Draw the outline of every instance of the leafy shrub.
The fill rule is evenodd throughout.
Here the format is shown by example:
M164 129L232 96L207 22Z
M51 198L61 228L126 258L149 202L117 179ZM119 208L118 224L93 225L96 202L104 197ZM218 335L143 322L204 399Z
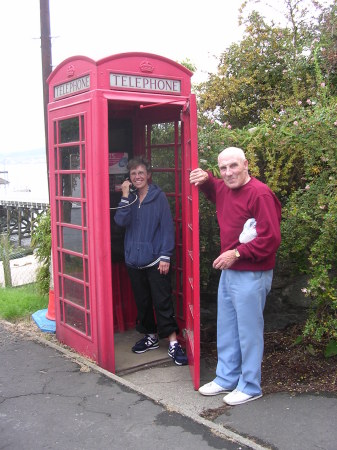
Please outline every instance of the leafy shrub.
M282 240L279 252L280 266L292 271L292 275L299 273L305 273L309 275L308 285L302 289L310 298L313 309L303 333L310 335L318 341L325 339L337 339L337 239L337 152L336 148L337 136L337 114L336 102L332 100L324 105L316 104L316 99L307 99L304 106L300 101L286 110L265 112L263 121L254 127L238 130L232 129L230 124L209 120L204 117L200 120L199 135L199 148L200 166L218 175L217 160L218 153L224 148L231 146L241 147L245 151L249 164L250 173L265 182L279 197L283 205L283 214L281 226ZM215 211L201 195L200 214L201 252L204 252L201 259L201 286L209 286L214 273L211 268L212 261L217 257L220 248L215 220Z
M39 290L42 294L48 294L50 285L50 275L51 253L51 227L50 210L40 215L36 220L35 225L33 229L32 236L32 246L36 251L36 255L38 259L41 264L37 274L37 283Z

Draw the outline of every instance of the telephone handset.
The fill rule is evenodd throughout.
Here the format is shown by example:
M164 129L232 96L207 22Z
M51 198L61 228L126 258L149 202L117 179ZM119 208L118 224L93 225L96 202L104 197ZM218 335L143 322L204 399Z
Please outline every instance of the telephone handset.
M132 183L129 188L130 193L135 194L137 190L137 189Z
M112 192L112 195L118 195L117 204L120 200L120 196L122 189L121 185L122 186L123 182L127 180L131 183L129 176L126 176L122 174L122 177L119 173L118 178L118 184L114 184L114 188ZM132 184L130 184L129 187L129 193L133 194L134 198L134 200L129 203L126 204L121 206L110 207L110 210L115 210L123 208L129 207L134 204L137 200L138 199L136 187ZM116 182L117 180L113 180Z
M137 189L132 183L129 187L129 191L131 194L135 194L137 190ZM127 180L131 182L129 177L126 177L126 181Z

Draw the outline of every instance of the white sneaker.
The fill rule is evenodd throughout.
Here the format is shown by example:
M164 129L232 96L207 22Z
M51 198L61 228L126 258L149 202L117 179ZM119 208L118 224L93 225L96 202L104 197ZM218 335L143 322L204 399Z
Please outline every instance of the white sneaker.
M247 402L255 400L263 396L262 395L262 394L255 396L249 395L235 389L235 390L230 393L223 398L223 401L227 404L232 406L246 403Z
M210 382L204 385L199 388L199 393L206 396L211 396L226 393L230 392L230 390L224 388L213 381Z

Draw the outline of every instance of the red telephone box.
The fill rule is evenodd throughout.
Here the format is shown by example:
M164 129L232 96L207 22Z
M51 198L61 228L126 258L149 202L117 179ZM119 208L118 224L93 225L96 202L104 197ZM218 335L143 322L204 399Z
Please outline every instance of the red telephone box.
M135 327L136 310L123 256L123 230L114 225L113 214L121 196L120 185L125 179L127 160L138 154L145 155L153 167L152 182L158 184L168 197L175 225L176 249L172 265L175 309L183 343L186 347L195 388L199 388L200 370L200 322L198 190L189 183L189 172L198 165L197 148L197 118L195 97L191 92L191 72L181 65L161 56L144 53L125 53L111 56L96 62L86 57L78 56L67 59L54 70L48 79L50 102L48 108L49 140L49 164L54 282L56 313L56 335L59 340L96 361L103 368L115 373L114 334Z

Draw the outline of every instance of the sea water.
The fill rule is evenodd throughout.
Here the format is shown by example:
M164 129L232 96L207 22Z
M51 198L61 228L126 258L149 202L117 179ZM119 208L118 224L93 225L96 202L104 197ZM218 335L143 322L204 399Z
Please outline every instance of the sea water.
M40 151L28 152L17 153L0 158L0 178L8 182L8 184L0 184L0 200L30 202L49 203L47 166L45 155Z

